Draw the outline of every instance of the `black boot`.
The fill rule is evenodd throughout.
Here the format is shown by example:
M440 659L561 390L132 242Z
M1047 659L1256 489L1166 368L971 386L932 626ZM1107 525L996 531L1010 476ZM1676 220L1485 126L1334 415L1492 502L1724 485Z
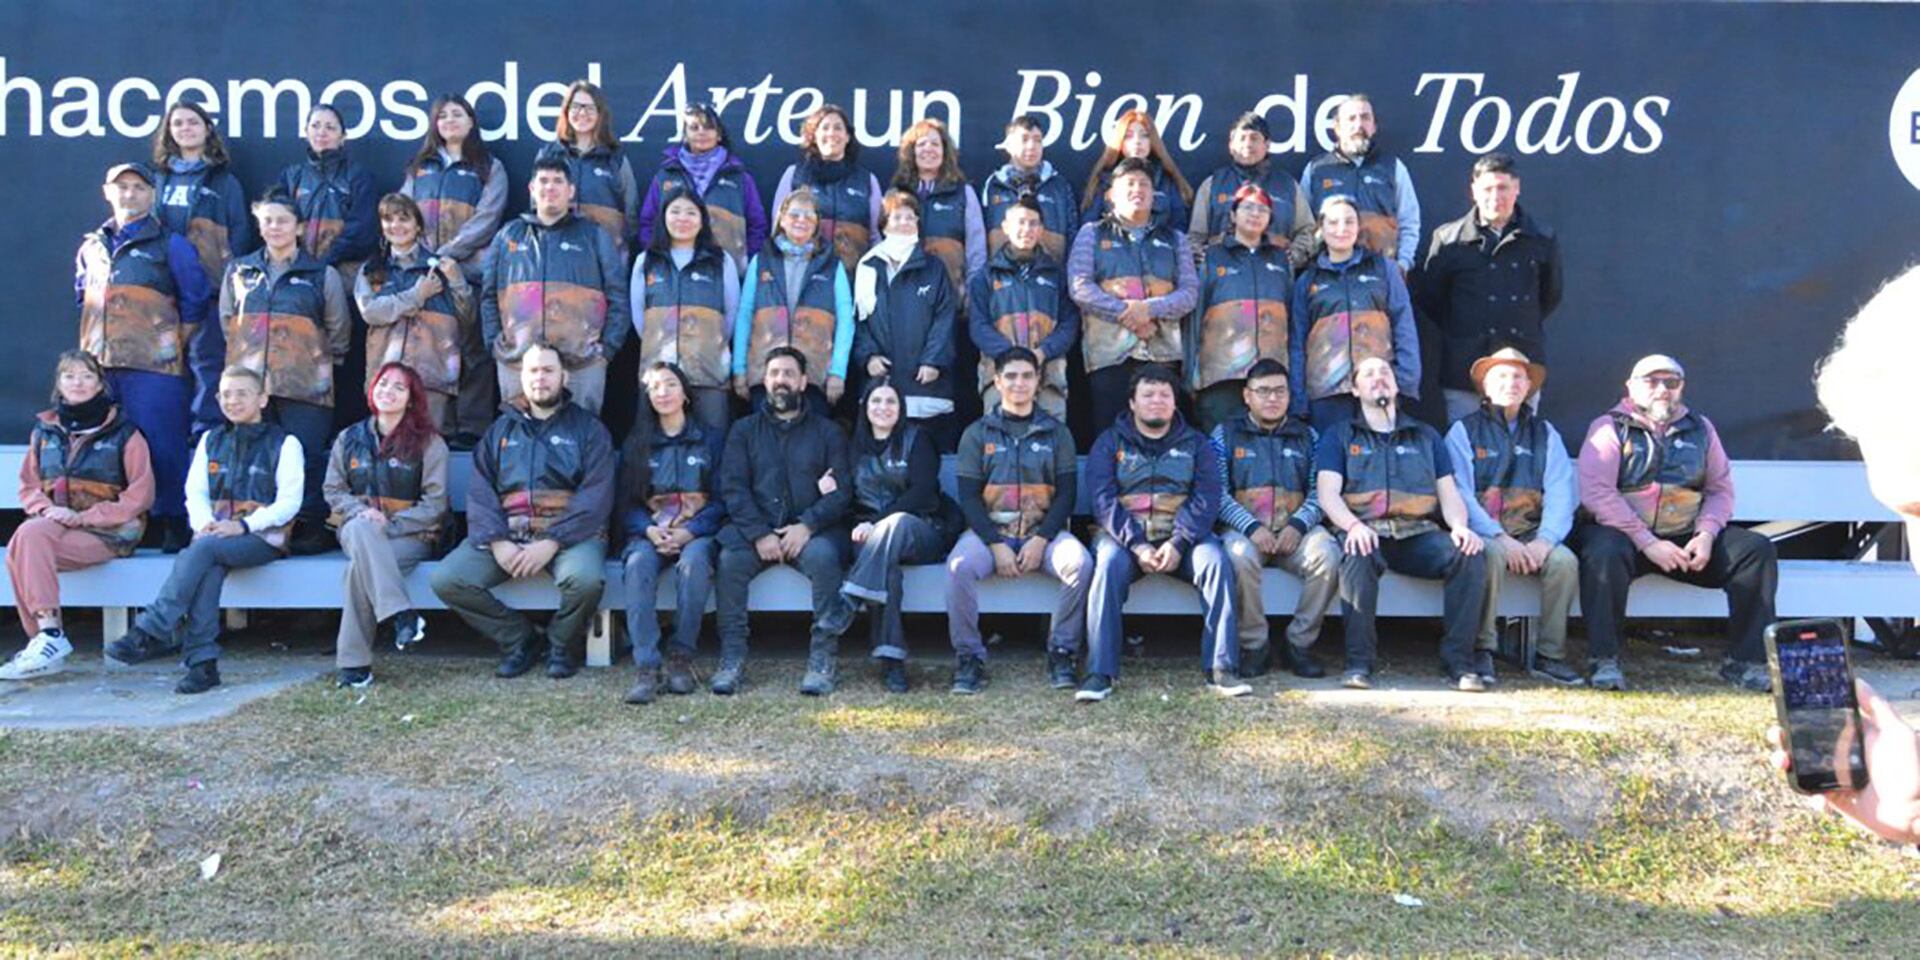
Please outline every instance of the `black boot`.
M192 695L206 692L222 684L217 665L217 661L209 660L189 665L185 675L176 685L175 694Z
M496 678L515 678L523 675L533 668L535 663L544 658L547 652L545 642L537 636L527 639L511 648L500 662L496 669Z
M554 643L548 648L546 674L551 679L557 680L569 678L577 674L580 667L565 644Z

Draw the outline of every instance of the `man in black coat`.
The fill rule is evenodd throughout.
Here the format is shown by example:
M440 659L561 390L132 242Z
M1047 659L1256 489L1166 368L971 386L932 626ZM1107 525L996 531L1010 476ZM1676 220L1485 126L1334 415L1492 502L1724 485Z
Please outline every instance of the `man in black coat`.
M847 625L849 609L839 593L851 552L846 517L853 498L847 439L836 424L812 411L804 399L808 376L804 354L786 345L769 351L763 382L766 400L761 410L731 426L719 475L719 489L728 513L728 522L718 535L717 600L722 662L710 681L713 693L730 696L741 683L749 636L748 588L753 577L770 564L791 563L811 581L814 618L807 671L800 692L820 696L833 691L838 637Z

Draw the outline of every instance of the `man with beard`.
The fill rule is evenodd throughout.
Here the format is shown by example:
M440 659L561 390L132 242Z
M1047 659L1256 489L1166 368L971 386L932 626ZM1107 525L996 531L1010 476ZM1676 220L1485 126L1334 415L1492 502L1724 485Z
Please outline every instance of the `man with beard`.
M550 344L535 342L519 359L520 396L509 402L475 448L466 509L470 536L436 568L431 582L436 595L473 628L497 643L505 654L495 673L501 679L522 676L544 656L548 677L561 680L577 673L579 661L573 654L597 612L603 588L606 534L613 501L615 463L611 438L599 420L572 402L563 356ZM550 571L561 598L543 638L525 614L509 608L491 593L494 586Z
M1725 589L1729 602L1728 655L1719 673L1724 680L1749 691L1771 690L1762 632L1774 619L1778 561L1772 542L1756 531L1730 526L1735 499L1730 464L1713 424L1684 405L1685 368L1673 357L1655 354L1639 359L1626 382L1627 397L1591 424L1577 461L1581 511L1592 521L1576 531L1572 544L1580 562L1580 598L1589 638L1590 686L1605 690L1627 689L1619 664L1622 628L1630 587L1635 577L1653 572L1694 585Z
M1376 141L1377 126L1371 101L1364 92L1347 95L1335 112L1336 148L1309 162L1302 172L1301 185L1307 191L1310 209L1317 211L1328 196L1343 195L1355 198L1361 222L1361 245L1398 264L1403 275L1411 270L1417 251L1421 225L1419 203L1407 168L1398 158L1378 152Z
M718 536L719 554L716 585L721 661L709 684L714 694L731 696L741 686L749 638L748 585L769 564L786 563L796 567L811 581L813 616L807 669L800 688L806 696L831 694L836 681L837 642L852 614L840 591L852 551L846 519L852 500L853 481L847 439L838 426L802 402L809 380L805 355L789 345L768 351L763 382L766 400L761 410L731 425L717 482L729 517Z
M1387 570L1421 578L1444 580L1442 661L1453 687L1469 693L1487 689L1474 661L1473 646L1483 605L1486 577L1483 541L1471 530L1465 502L1453 479L1450 457L1435 429L1398 411L1399 390L1390 364L1377 356L1361 362L1354 374L1360 414L1334 426L1320 438L1316 458L1319 502L1329 522L1344 533L1345 560L1340 574L1346 637L1345 687L1370 689L1377 646L1375 623L1379 578Z

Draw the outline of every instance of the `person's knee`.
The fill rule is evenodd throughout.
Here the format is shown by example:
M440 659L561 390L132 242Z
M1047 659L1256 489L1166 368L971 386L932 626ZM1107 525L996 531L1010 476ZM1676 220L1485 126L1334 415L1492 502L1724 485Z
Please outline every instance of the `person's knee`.
M1053 548L1053 564L1061 579L1070 584L1077 584L1085 575L1091 559L1086 548L1076 540L1067 539L1059 542Z
M604 590L604 572L593 565L582 565L577 569L570 569L563 571L555 569L554 583L563 600L575 600L587 597L597 597Z
M430 577L430 585L435 594L443 599L470 595L480 592L480 585L464 575L457 564L452 562L444 562L437 566Z
M1577 577L1579 569L1579 561L1572 551L1562 546L1557 546L1547 554L1542 570L1543 576L1548 579Z
M842 572L842 563L839 550L829 541L823 538L814 538L803 547L794 564L810 577L818 575L839 576Z
M1373 556L1345 555L1341 563L1341 578L1345 583L1353 585L1376 583L1379 577L1379 569Z
M1236 575L1244 576L1257 573L1263 564L1264 558L1250 540L1241 536L1233 536L1222 540L1227 558L1233 566Z

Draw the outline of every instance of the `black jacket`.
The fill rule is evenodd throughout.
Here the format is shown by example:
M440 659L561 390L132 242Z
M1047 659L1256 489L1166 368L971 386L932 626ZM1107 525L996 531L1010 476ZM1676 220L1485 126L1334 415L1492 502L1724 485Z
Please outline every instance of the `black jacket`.
M615 458L609 433L599 420L569 400L549 418L540 421L528 414L524 398L505 407L475 448L467 497L468 541L483 549L498 540L554 539L564 548L605 535L614 500Z
M735 533L749 544L794 521L804 524L816 535L844 524L852 502L854 485L846 437L835 423L812 412L803 401L802 415L791 421L780 420L763 405L755 414L734 423L729 432L719 474L719 489L730 520L721 534ZM831 467L837 488L825 496L819 492L818 481Z
M1507 233L1496 243L1480 228L1475 210L1435 229L1412 288L1416 303L1442 334L1441 386L1478 392L1469 378L1472 362L1506 346L1517 347L1533 361L1545 363L1544 322L1561 301L1563 273L1557 241L1552 230L1517 205Z
M954 398L957 296L947 276L946 268L938 258L929 256L923 247L917 247L891 281L885 277L885 263L877 259L860 264L859 269L878 271L874 314L856 323L852 350L852 364L864 381L867 362L878 354L891 362L891 377L904 397ZM937 368L942 374L931 385L917 382L917 368L923 365Z

